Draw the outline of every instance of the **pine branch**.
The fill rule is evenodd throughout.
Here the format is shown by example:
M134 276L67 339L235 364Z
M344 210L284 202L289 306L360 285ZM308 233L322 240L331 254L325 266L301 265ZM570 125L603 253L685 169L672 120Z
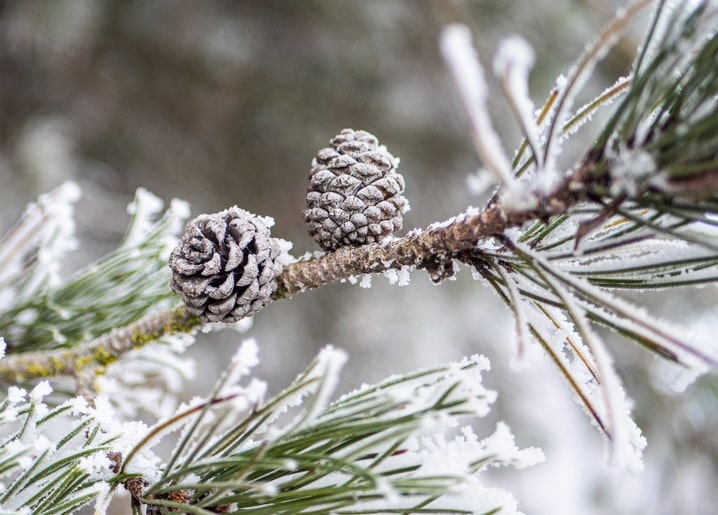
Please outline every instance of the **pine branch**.
M443 223L433 224L425 229L412 231L406 236L381 244L371 244L358 247L344 247L311 260L296 262L286 267L277 279L278 287L271 300L277 300L363 274L380 274L392 269L407 267L427 270L436 283L453 275L453 260L458 259L474 266L476 259L474 253L466 254L480 242L532 220L540 220L569 211L570 207L583 200L592 179L590 166L585 165L564 182L561 188L541 202L542 207L532 211L519 211L507 209L499 202L481 211L465 213ZM65 375L71 376L88 367L103 367L113 362L126 353L165 336L177 333L193 333L201 324L200 320L187 312L183 305L172 309L155 313L132 324L103 336L71 347L41 351L9 353L0 363L0 382L11 383Z
M525 42L510 41L495 69L526 140L511 163L491 126L486 107L488 92L468 28L454 25L446 30L441 44L468 114L476 151L502 184L486 206L398 237L387 237L401 223L403 180L394 175L381 186L393 195L385 205L383 223L360 247L350 242L361 237L352 221L346 231L333 211L348 214L339 201L304 211L314 237L328 253L280 266L279 245L269 234L269 223L236 208L203 219L207 226L192 225L169 260L174 276L170 284L165 240L179 232L171 227L183 215L169 212L160 222L144 226L153 217L137 215L121 248L58 286L46 287L40 247L58 238L32 238L52 210L36 205L0 245L0 253L18 265L0 277L21 293L11 308L0 313L0 330L9 334L8 356L0 361L0 381L13 383L64 375L75 376L80 393L93 396L89 378L130 351L177 333L194 333L207 319L207 303L219 299L230 308L210 313L234 321L257 311L265 304L360 275L425 269L435 283L454 276L456 261L468 265L495 290L516 316L519 358L534 340L545 350L576 393L579 402L610 443L615 460L627 468L639 469L645 440L631 418L630 406L608 352L593 325L602 325L697 373L718 365L716 353L618 296L611 290L637 288L665 288L717 281L718 173L718 50L717 11L704 4L691 13L679 8L664 31L655 30L664 7L661 3L634 70L572 116L569 111L579 88L634 15L649 2L638 0L613 20L551 95L535 120L526 82L533 55ZM452 443L424 441L440 468L425 467L423 450L419 455L406 442L430 421L460 417L486 415L494 394L482 388L477 373L489 364L479 357L388 380L328 403L346 356L329 348L286 390L264 404L259 380L244 388L235 383L257 359L251 352L239 352L211 395L142 430L114 427L110 411L72 401L51 410L39 400L50 391L43 382L26 403L17 387L0 406L0 423L14 422L18 405L24 414L23 424L5 439L0 455L15 474L0 500L50 513L70 511L99 496L105 504L121 483L132 493L133 513L169 511L208 513L237 508L264 513L366 513L402 499L415 512L433 513L443 507L443 495L470 480L491 461L530 464L540 459L539 452L514 449L502 457L468 431ZM398 162L370 134L347 131L312 164L313 187L337 178L332 174L365 151L363 164L391 174ZM623 100L581 162L564 174L555 161L562 144L597 110L621 96ZM24 438L50 420L60 421L67 411L79 421L53 448L37 449L40 458L33 464ZM153 443L179 427L182 431L170 460L159 467L145 467ZM194 303L176 307L168 285ZM451 501L446 510L457 513L475 511L475 503L465 510ZM136 439L120 448L113 444L130 432ZM356 202L372 201L373 192L356 192ZM244 311L235 311L236 299L246 294ZM445 460L444 452L455 450L464 455ZM338 156L339 140L352 151ZM441 468L447 463L461 466L454 471ZM194 263L184 255L201 255Z

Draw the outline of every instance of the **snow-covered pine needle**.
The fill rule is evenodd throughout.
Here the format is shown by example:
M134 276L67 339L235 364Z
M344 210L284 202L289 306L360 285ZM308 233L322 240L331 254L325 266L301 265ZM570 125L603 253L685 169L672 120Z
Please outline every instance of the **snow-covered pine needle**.
M150 221L144 217L154 217L157 209L136 209L129 240L116 250L79 271L63 282L52 287L42 295L13 297L13 303L0 311L0 330L12 350L26 352L36 350L71 346L85 340L103 335L140 319L149 312L170 308L176 301L176 297L167 286L170 275L166 262L169 241L175 241L188 212L187 203L174 201L159 220ZM140 191L135 202L137 206L154 201L147 192Z
M390 512L398 510L414 513L435 513L445 508L454 513L472 513L470 491L482 490L479 472L490 465L529 466L544 459L539 449L518 450L506 425L500 423L494 435L481 441L469 428L462 429L461 435L450 441L445 438L446 431L457 426L459 418L486 416L496 395L481 385L481 373L489 368L488 359L478 356L389 379L378 384L361 388L327 405L325 401L334 381L322 379L321 375L336 375L337 350L329 349L285 391L249 412L231 413L223 426L225 433L209 439L199 433L191 439L204 445L202 452L184 456L142 492L141 501L149 505L172 506L193 513L204 513L237 503L244 509L261 514ZM286 412L285 403L300 413L294 417L301 424L290 424L291 431L275 431L275 411ZM516 511L515 501L506 493L486 498L488 509L505 508L510 514ZM171 493L181 491L191 496L191 504L181 505ZM298 406L296 399L299 390L305 390L308 398ZM207 431L207 426L192 425L191 433ZM212 411L221 409L221 404L212 404Z
M651 316L644 310L592 284L585 279L563 270L536 252L531 252L531 259L545 271L560 281L587 303L584 307L591 318L614 328L620 332L633 338L658 352L690 367L702 370L709 366L718 367L718 350L704 345L699 342L689 342L680 334L685 332L671 327L666 323ZM516 247L523 255L528 255L527 246Z
M144 432L145 426L138 422L120 422L104 398L98 398L95 407L91 407L81 398L74 398L52 409L44 400L52 391L47 382L40 382L30 393L12 386L6 398L0 401L0 458L4 487L0 493L0 506L4 513L24 513L63 514L74 513L94 501L102 502L109 490L108 481L113 475L114 464L110 458L110 453L123 454ZM153 463L153 455L143 454L143 463Z
M535 54L533 49L526 40L518 35L514 35L502 41L495 55L493 65L495 75L500 79L501 87L516 118L533 157L536 162L540 162L541 151L538 122L534 113L535 108L529 94L528 82L530 73L535 61Z
M541 164L543 169L556 173L554 180L558 180L559 176L554 169L554 162L560 147L560 136L559 131L565 126L567 114L570 110L576 96L588 78L597 62L605 56L608 51L616 42L628 23L637 15L639 11L649 4L652 0L637 0L624 10L620 11L617 15L586 50L569 72L567 78L566 87L562 89L561 93L556 103L556 111L547 132ZM551 184L553 180L546 183Z
M638 467L641 462L642 448L637 448L631 445L629 434L635 424L630 417L630 412L627 399L619 378L613 366L613 361L603 343L593 330L589 327L585 311L574 299L573 294L537 266L535 270L553 292L558 296L580 335L582 340L587 346L595 363L598 380L603 399L604 417L607 424L607 431L611 445L611 461L613 465L622 468L629 466L633 468ZM524 246L520 252L534 260L538 257Z
M441 52L457 88L463 107L467 113L472 140L476 151L486 167L500 183L509 186L514 182L510 161L492 124L487 105L488 91L483 68L473 45L470 28L462 24L450 24L442 30L440 41Z
M503 267L499 265L494 268L498 273L507 289L509 304L514 313L516 330L516 348L514 356L514 362L516 367L524 366L529 340L530 330L525 311L524 301L519 292L515 281L512 276L505 271Z
M12 298L14 303L19 303L40 295L48 289L57 285L60 280L60 268L62 259L66 253L76 248L74 210L74 203L78 201L81 195L81 189L75 182L68 181L49 193L40 195L37 201L29 204L18 222L0 241L0 310L7 308L1 298ZM8 287L10 291L1 292Z

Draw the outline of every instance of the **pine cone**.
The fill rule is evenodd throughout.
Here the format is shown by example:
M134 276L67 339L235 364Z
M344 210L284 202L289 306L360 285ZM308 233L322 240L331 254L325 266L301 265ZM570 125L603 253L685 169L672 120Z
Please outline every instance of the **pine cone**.
M402 227L402 213L408 211L408 203L402 195L405 187L404 178L395 170L399 162L384 146L380 146L376 137L363 130L344 129L329 142L331 146L320 150L312 162L307 199L307 209L303 212L309 233L324 250L330 251L346 245L361 245L381 241Z
M171 288L182 296L188 311L199 316L204 322L234 322L258 312L269 300L276 287L276 277L281 273L282 267L276 259L280 253L278 241L270 236L269 226L263 219L235 206L219 213L199 216L188 224L180 241L169 257L169 265L173 272Z

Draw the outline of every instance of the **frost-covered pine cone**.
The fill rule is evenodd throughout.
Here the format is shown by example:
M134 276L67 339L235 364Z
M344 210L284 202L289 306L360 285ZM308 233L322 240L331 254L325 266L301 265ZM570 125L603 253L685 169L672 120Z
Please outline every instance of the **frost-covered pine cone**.
M234 206L224 211L209 215L200 215L188 224L182 237L168 260L173 273L171 288L182 296L188 311L199 316L205 322L234 322L256 313L268 302L276 287L276 278L283 270L277 259L281 252L278 240L270 236L271 222Z
M361 245L380 241L402 228L402 214L408 210L408 203L402 194L405 187L404 179L396 170L399 161L371 134L363 130L343 129L341 133L330 140L330 147L321 149L312 162L307 199L307 209L303 212L309 233L322 249L330 251L346 245Z

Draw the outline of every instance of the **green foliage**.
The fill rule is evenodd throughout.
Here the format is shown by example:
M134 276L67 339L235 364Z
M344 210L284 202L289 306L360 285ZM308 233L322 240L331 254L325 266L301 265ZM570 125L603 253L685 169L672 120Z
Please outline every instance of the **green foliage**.
M231 394L222 393L226 386L222 381L211 400L186 410L185 432L162 475L143 492L142 503L177 508L189 513L207 514L221 506L235 513L247 511L258 514L301 513L327 514L392 513L478 513L471 508L451 507L441 497L467 483L486 496L487 513L499 509L502 503L473 481L475 473L487 466L505 464L526 465L541 459L540 451L491 446L491 438L479 443L468 429L453 443L434 441L435 449L417 439L429 428L442 433L461 417L485 416L496 395L480 386L480 373L489 365L485 358L474 357L463 362L415 372L360 389L325 407L344 355L327 348L290 387L265 404L256 407L246 406L252 395L244 390ZM239 419L237 407L231 405L239 398L249 413ZM463 462L450 455L453 445L463 448ZM161 424L157 431L175 426L176 419ZM190 491L191 503L176 501ZM495 440L508 437L501 428ZM305 398L299 410L290 408ZM146 440L157 437L151 433Z
M23 352L73 346L129 324L152 312L169 308L178 301L168 287L170 276L166 263L169 245L173 243L186 215L186 207L177 201L157 222L150 222L156 213L152 205L157 203L158 199L141 189L134 203L134 216L124 242L117 250L90 264L59 285L48 288L44 281L31 281L33 269L38 266L39 260L33 260L12 286L24 291L12 305L0 313L0 334L4 335L10 350Z

